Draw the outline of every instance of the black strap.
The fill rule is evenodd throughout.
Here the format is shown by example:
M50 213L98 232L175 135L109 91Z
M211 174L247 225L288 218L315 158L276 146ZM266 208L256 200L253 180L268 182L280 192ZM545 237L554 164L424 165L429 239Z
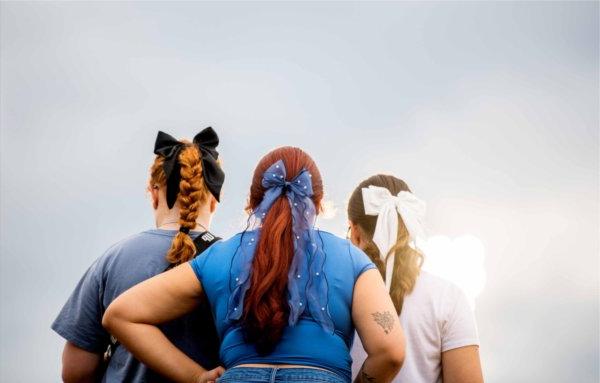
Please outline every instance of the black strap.
M200 234L194 239L194 243L197 249L196 256L200 254L209 248L213 244L222 238L216 236L208 231L205 232Z
M209 248L209 247L222 238L216 236L208 231L204 231L206 232L201 233L194 238L193 241L195 245L196 249L196 253L194 258ZM167 271L175 267L177 265L171 264L164 270Z
M209 248L213 244L221 239L221 237L218 237L208 231L206 231L196 236L193 241L195 245L196 249L196 253L194 258ZM114 354L116 349L119 344L118 340L111 335L109 344L104 354L104 362L106 366ZM164 271L167 271L171 269L176 266L174 264L170 264Z

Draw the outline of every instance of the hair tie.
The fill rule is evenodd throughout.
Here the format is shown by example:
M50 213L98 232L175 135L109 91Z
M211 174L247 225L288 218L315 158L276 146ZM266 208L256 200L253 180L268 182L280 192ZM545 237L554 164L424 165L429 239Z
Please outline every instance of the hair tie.
M179 230L179 232L186 234L189 234L190 230L190 228L186 227L180 227Z

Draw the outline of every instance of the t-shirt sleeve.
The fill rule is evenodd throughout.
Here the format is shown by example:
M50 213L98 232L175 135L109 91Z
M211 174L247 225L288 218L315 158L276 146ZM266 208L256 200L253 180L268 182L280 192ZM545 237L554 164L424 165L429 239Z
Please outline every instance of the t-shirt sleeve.
M452 286L447 293L443 300L444 310L444 319L441 330L442 338L441 350L443 352L466 346L479 345L479 341L474 313L464 292L458 286Z
M371 269L375 269L376 267L375 265L364 252L355 246L349 243L349 250L353 265L354 278L355 282L361 274L366 271Z
M106 330L102 327L102 316L104 312L103 303L103 287L100 262L96 261L86 272L81 279L51 326L52 329L64 338L77 346L90 352L103 353L110 342L110 336Z

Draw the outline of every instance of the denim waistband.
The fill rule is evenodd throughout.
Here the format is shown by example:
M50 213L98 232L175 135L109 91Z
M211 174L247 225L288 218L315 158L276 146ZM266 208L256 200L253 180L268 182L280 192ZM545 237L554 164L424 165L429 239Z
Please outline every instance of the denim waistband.
M227 370L217 381L219 383L264 383L294 382L298 383L302 382L317 383L348 383L344 378L333 372L314 368L290 367L235 367Z

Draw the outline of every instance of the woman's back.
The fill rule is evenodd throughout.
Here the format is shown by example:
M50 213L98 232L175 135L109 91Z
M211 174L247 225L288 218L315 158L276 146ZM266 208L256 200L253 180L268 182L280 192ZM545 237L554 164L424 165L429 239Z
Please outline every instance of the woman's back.
M52 328L58 333L78 346L91 351L105 352L110 341L108 332L103 328L100 321L104 311L122 292L143 281L164 271L170 264L164 257L171 244L173 237L177 232L173 230L152 229L129 237L110 247L88 270L54 322ZM212 367L218 365L218 339L214 331L214 325L208 308L202 306L183 317L162 325L163 330L169 339L190 357L200 363ZM104 374L104 381L121 381L138 382L163 380L136 359L123 346L117 346ZM194 326L185 325L192 322ZM195 237L198 233L190 233Z
M348 351L352 345L354 334L351 309L354 283L362 272L375 267L365 254L346 241L324 231L316 231L326 256L323 272L305 278L300 271L299 276L305 283L301 288L307 283L309 278L326 278L328 286L327 307L319 308L330 313L334 326L334 333L327 333L305 310L295 325L285 327L280 341L270 354L261 355L253 344L245 342L241 324L227 319L230 297L236 283L235 268L231 267L235 257L240 255L243 250L255 246L257 233L253 231L238 234L228 240L216 244L195 259L191 264L203 287L212 307L218 332L222 341L220 355L223 364L227 368L242 364L294 364L325 368L349 379L351 362ZM306 296L301 294L301 304L306 304ZM310 271L302 270L305 274Z

